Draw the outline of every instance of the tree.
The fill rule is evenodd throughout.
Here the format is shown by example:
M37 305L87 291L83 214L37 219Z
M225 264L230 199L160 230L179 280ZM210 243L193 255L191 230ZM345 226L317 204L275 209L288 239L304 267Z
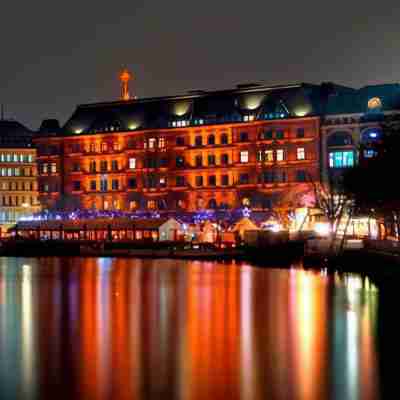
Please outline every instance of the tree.
M389 229L398 237L400 230L400 186L396 181L396 173L399 165L400 145L400 132L397 126L390 125L384 125L381 137L376 140L365 143L360 146L360 153L359 162L357 166L347 171L343 177L343 186L345 191L354 203L355 211L359 214L373 215L379 217L384 220Z

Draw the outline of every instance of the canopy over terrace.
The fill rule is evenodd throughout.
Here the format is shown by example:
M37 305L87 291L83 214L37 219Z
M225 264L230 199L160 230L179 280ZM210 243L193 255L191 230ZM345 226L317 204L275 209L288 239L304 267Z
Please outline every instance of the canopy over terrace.
M64 221L56 220L32 221L19 221L10 231L24 237L29 237L39 239L91 240L141 240L145 239L154 240L177 240L180 233L181 225L174 218L140 219L118 218L120 219L103 219L69 220Z

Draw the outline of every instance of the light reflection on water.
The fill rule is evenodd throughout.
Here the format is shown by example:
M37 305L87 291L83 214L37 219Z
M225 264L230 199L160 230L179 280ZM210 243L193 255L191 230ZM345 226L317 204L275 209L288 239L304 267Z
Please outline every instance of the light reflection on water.
M330 275L325 271L313 272L300 269L262 269L243 264L227 264L191 261L76 258L14 259L1 258L0 263L0 399L5 399L162 399L329 399L379 399L380 378L377 348L377 325L379 292L371 281L356 275Z

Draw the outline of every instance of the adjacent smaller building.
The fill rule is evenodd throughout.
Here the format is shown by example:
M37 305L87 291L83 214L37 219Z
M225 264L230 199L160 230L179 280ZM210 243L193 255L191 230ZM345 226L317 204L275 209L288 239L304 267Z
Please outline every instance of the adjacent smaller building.
M10 226L14 224L22 217L40 211L40 206L38 202L37 171L36 162L36 151L32 145L33 132L17 121L9 120L0 120L0 228L3 232Z

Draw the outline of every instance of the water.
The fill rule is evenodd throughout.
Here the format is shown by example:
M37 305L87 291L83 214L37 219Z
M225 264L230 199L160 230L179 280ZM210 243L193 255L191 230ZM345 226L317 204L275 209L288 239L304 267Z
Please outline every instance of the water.
M382 387L390 388L389 373L385 374L391 355L391 346L397 339L398 332L392 330L391 296L380 290L369 280L356 275L327 274L323 271L306 271L302 269L261 269L245 264L167 260L141 260L94 258L46 258L40 259L0 258L0 399L83 399L87 400L110 399L298 399L383 399ZM387 342L381 339L387 333Z

